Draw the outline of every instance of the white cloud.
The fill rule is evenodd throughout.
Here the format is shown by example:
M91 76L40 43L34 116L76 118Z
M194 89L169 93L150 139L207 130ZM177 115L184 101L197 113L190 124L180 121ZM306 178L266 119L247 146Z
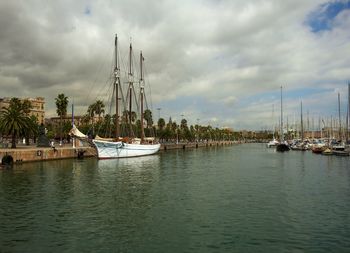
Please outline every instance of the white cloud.
M144 51L148 80L151 84L154 108L161 104L164 119L166 111L174 115L189 115L188 121L194 124L198 117L203 123L215 120L220 125L258 129L270 123L271 103L263 94L278 90L280 85L288 86L289 90L318 87L322 89L331 88L343 89L349 77L350 69L349 55L350 51L349 11L342 11L333 22L333 29L314 34L304 21L311 11L315 10L325 1L279 1L275 0L261 1L257 0L243 1L125 1L110 2L106 1L66 1L46 2L32 0L23 2L0 1L0 27L1 31L0 58L0 83L3 96L45 96L47 104L47 114L52 116L55 112L54 98L62 92L74 99L78 107L84 112L83 105L92 103L97 96L103 97L102 87L106 86L112 68L114 35L118 32L124 65L126 65L127 48L131 36L136 58L140 49ZM169 103L184 98L197 98L208 103L192 104L171 108ZM258 97L260 93L262 101L249 101L250 96ZM317 101L309 95L302 100L310 99L317 107Z

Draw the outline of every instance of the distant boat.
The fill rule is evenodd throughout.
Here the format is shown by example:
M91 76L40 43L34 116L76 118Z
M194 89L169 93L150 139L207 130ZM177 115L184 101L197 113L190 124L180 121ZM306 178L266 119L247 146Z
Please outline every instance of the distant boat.
M116 109L115 126L115 138L104 138L96 137L93 139L89 140L96 148L99 159L122 158L129 157L135 157L155 154L160 148L160 144L155 141L155 138L151 137L145 138L143 123L144 117L143 105L144 95L143 63L144 59L141 51L140 58L140 92L141 134L140 138L136 138L131 135L132 129L132 97L134 93L132 66L132 46L130 43L129 52L129 59L128 88L128 97L122 100L129 101L128 121L130 132L130 136L121 138L119 131L119 103L120 99L118 93L121 84L120 77L120 71L118 59L118 38L116 35L115 40L115 60L114 75L115 105ZM77 128L71 130L72 135L83 137L84 135L77 131Z
M337 156L349 156L350 154L350 152L348 151L333 150L333 154Z
M305 151L309 149L303 144L305 143L296 143L298 144L291 145L290 148L291 150L298 151Z
M290 146L291 150L300 151L306 151L308 149L304 143L304 139L303 122L303 115L302 104L302 100L301 102L301 132L300 130L301 134L301 141L298 140L295 142Z
M331 149L327 148L321 153L324 155L333 155L333 151Z
M273 139L267 143L267 147L270 148L275 148L279 143L275 138L275 126L273 126L273 135L272 137ZM272 113L272 123L274 120L274 106L273 104Z
M314 140L314 143L313 141L311 149L313 153L320 154L327 149L326 143L320 139L316 139L318 140Z
M276 149L278 152L282 152L289 151L290 149L289 144L284 141L283 126L283 106L282 101L283 103L282 96L282 85L281 88L281 121L280 138L280 142L281 143L277 144Z
M273 140L272 140L267 143L267 147L269 148L276 147L279 143L274 137Z
M313 147L312 148L312 152L318 154L324 153L322 152L325 151L326 147L322 147L317 146Z

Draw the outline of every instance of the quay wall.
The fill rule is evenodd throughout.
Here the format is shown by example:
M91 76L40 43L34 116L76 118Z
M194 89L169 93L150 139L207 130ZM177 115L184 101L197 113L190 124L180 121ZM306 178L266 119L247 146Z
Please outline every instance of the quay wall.
M12 157L15 164L16 163L29 162L51 160L59 159L76 158L81 154L85 157L90 157L97 156L95 148L91 147L77 147L79 148L67 147L48 148L38 147L18 147L20 148L12 149L7 148L5 149L0 149L0 162L3 157L7 155ZM162 151L178 149L191 149L195 148L206 147L223 146L236 144L238 142L228 141L211 141L213 142L183 143L162 143L160 150Z
M76 158L79 154L83 154L84 157L90 157L96 155L95 149L90 147L78 147L80 148L66 147L51 148L41 147L32 147L30 148L4 149L0 149L0 161L6 155L10 155L13 159L14 163L29 162L37 161L52 160L59 159Z
M167 151L165 150L180 149L196 148L203 147L208 147L221 146L237 144L239 142L231 141L212 141L208 142L197 142L181 143L175 144L177 143L171 143L167 144L162 142L160 150Z

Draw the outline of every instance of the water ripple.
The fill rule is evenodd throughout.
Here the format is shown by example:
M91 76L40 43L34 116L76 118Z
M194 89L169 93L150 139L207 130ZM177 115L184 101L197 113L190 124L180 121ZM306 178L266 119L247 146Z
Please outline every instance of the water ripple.
M292 152L281 154L268 150L262 145L251 144L231 147L219 147L165 152L158 155L141 158L98 161L94 159L54 161L45 163L24 164L11 171L0 171L0 238L1 252L191 252L348 252L350 245L350 164L349 159L317 156L307 152Z

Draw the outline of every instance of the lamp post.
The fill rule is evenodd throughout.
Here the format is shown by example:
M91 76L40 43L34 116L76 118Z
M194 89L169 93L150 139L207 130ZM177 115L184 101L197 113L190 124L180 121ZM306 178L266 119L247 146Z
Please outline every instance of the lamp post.
M197 143L199 140L199 120L201 119L197 118Z

